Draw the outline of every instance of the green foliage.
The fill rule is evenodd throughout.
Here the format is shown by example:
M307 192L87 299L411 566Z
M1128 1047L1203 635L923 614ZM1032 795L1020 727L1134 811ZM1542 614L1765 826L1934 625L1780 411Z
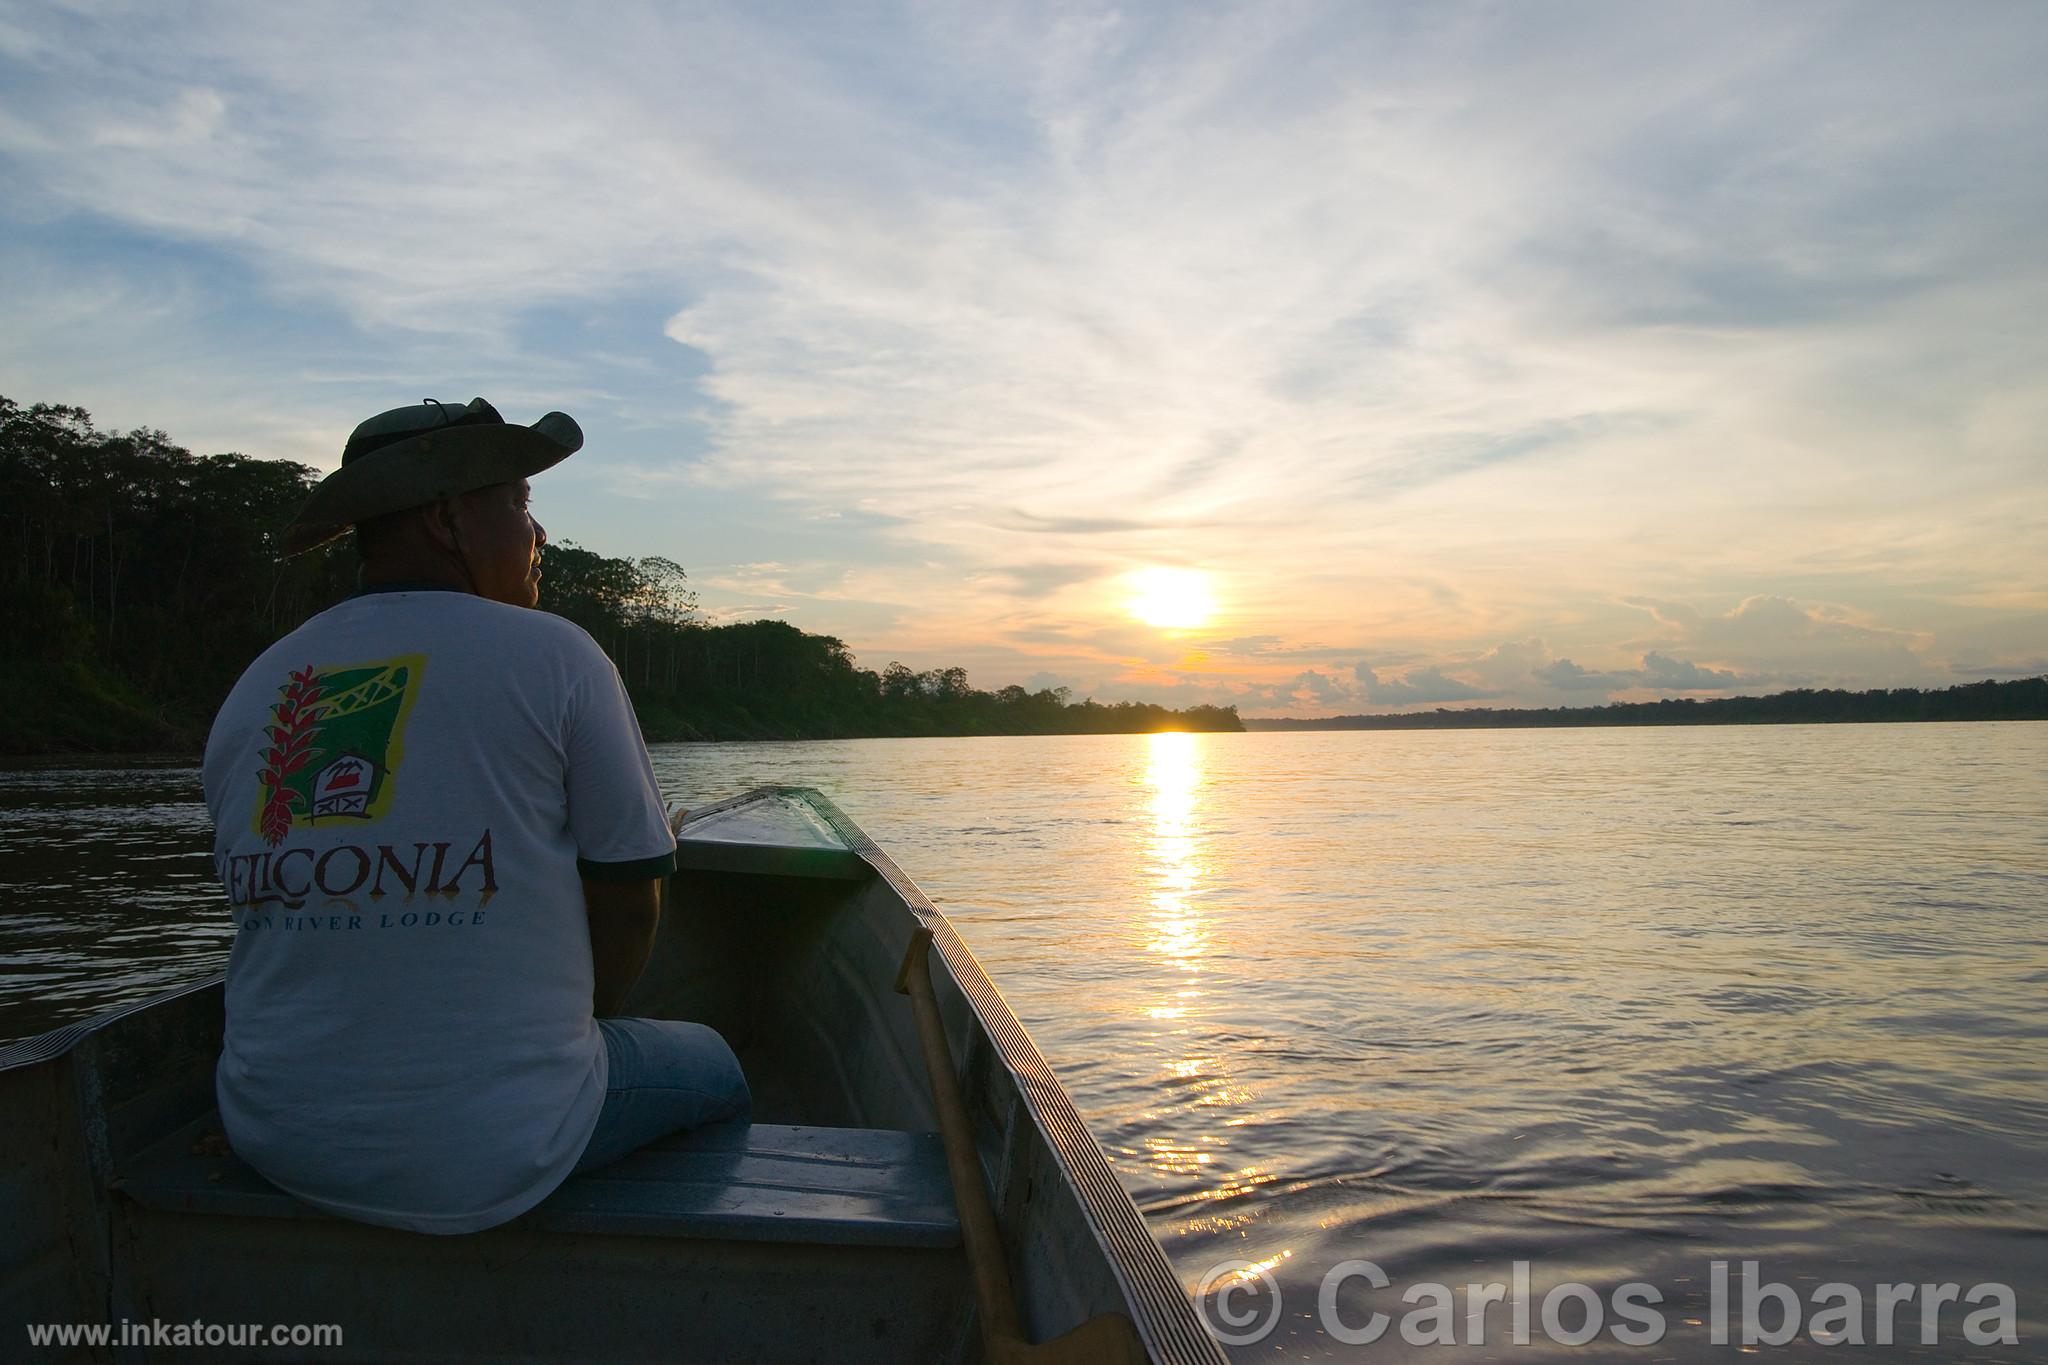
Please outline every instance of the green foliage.
M204 736L159 714L125 684L85 662L11 657L0 660L0 738L7 741L6 751L44 753L69 752L123 753L168 752L193 749Z
M0 397L0 628L8 638L11 688L32 674L57 691L81 689L77 706L55 695L0 717L0 751L158 746L199 732L242 667L273 638L338 597L354 566L323 555L278 563L272 538L306 494L313 471L296 464L230 455L197 457L154 430L100 434L80 408L38 404L27 408ZM133 724L124 696L144 706L154 729ZM22 663L65 667L24 672Z
M195 748L235 677L272 641L354 589L357 565L347 544L280 562L275 540L314 483L315 471L301 464L233 455L196 456L156 430L102 434L79 407L19 404L0 396L0 639L0 752ZM613 559L564 542L543 551L543 606L582 625L618 663L650 739L727 739L1239 728L1234 709L1070 705L1064 692L976 691L958 667L916 673L897 663L881 674L859 668L843 642L770 620L712 626L702 623L683 567L666 558Z

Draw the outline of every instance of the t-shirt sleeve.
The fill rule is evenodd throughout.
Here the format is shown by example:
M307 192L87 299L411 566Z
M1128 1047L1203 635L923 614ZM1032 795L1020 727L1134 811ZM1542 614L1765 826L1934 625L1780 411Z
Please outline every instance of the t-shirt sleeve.
M594 658L580 673L571 690L566 739L568 819L582 877L597 881L632 882L668 876L675 868L675 846L649 756L617 670L592 643Z

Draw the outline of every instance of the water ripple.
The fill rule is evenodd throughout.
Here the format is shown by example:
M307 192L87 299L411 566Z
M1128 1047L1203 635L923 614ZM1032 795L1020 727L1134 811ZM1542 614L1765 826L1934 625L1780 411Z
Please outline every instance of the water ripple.
M1406 1279L1499 1280L1515 1258L1534 1260L1545 1282L1649 1280L1696 1322L1710 1258L1755 1259L1784 1281L2006 1281L2020 1291L2022 1355L2048 1330L2048 992L2048 725L1920 725L1127 737L661 746L655 760L666 792L693 805L762 782L804 782L832 793L945 908L1048 1056L1189 1282L1222 1258L1268 1262L1292 1303L1311 1304L1326 1268L1362 1256ZM69 765L0 772L0 1032L24 1033L176 981L225 952L194 771L186 767ZM1244 1358L1322 1355L1332 1346L1302 1313ZM1720 1359L1696 1332L1666 1342L1670 1359Z

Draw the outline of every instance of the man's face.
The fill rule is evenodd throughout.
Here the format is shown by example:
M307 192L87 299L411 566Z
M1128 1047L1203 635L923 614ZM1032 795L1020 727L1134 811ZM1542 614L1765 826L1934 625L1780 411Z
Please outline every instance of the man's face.
M529 512L530 487L525 479L479 489L450 501L451 516L476 592L487 599L527 608L538 605L539 549L548 542L545 531Z

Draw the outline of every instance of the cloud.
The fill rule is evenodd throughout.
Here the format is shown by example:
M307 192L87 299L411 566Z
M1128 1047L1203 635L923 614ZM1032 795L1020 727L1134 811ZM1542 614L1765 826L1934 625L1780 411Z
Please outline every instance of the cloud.
M1048 517L1037 516L1021 511L1011 511L1006 518L1008 525L1029 532L1068 535L1099 535L1122 534L1153 529L1151 524L1141 521L1121 518L1080 516Z
M2041 656L2030 659L1988 664L1957 664L1950 667L1955 676L1979 679L2006 679L2048 676L2048 656Z
M1744 680L1732 671L1706 668L1685 660L1670 658L1653 651L1644 655L1641 681L1647 686L1662 690L1697 691L1728 689L1740 685Z
M792 583L793 576L790 566L779 563L765 562L707 566L693 577L701 588L742 595L764 595L778 597L808 597L816 594Z
M1357 699L1360 689L1343 679L1312 669L1305 670L1296 676L1286 690L1317 707L1340 705Z
M758 603L743 603L704 609L699 613L708 624L721 625L750 622L789 614L793 608L789 603L762 602Z
M1377 670L1360 663L1356 671L1364 697L1377 705L1402 706L1503 698L1516 705L1590 705L1636 688L1654 691L1715 691L1767 683L1768 678L1703 667L1692 662L1651 651L1641 657L1641 666L1593 670L1553 653L1544 640L1534 637L1500 643L1473 657L1439 666L1411 667L1400 675L1383 678Z
M1485 699L1498 694L1448 676L1436 667L1415 668L1397 677L1382 680L1376 670L1360 665L1355 673L1366 699L1378 705L1399 706Z
M50 8L0 18L0 249L13 303L0 331L9 380L211 447L326 457L365 412L447 386L583 418L591 451L558 473L570 536L612 553L672 553L885 566L804 598L802 623L878 650L1078 643L1052 670L1104 667L1112 579L1154 562L1205 568L1231 604L1216 653L1238 683L1307 693L1360 658L1388 701L1588 698L1662 658L1733 676L1896 682L1944 675L1949 657L2039 657L2047 640L2048 512L2035 488L2048 375L2048 179L2048 22L2025 5L1867 17L1851 9L1249 6L880 6L787 18L753 8L437 9L462 44L390 42L417 18L405 5ZM1959 637L1956 603L1996 595L2003 615ZM1621 592L1648 604L1649 628L1616 622Z
M1284 642L1283 637L1271 634L1223 639L1203 640L1202 648L1211 652L1252 657L1269 656L1279 651Z
M1214 655L1270 663L1293 661L1335 663L1341 661L1347 668L1362 656L1370 654L1378 665L1395 667L1422 661L1421 655L1383 651L1370 651L1356 645L1327 645L1274 634L1203 639L1196 646L1203 652Z
M1531 670L1531 675L1546 686L1567 692L1595 691L1608 692L1629 686L1636 679L1632 674L1616 672L1592 672L1565 658L1557 658L1542 666Z
M1097 571L1089 566L1057 563L992 565L977 572L972 581L1005 595L1032 600L1042 599L1060 590L1095 578Z
M176 146L205 144L220 127L229 106L220 91L203 87L190 87L177 91L161 109L149 111L135 121L116 120L96 127L90 135L93 146L159 152Z
M1727 666L1731 677L1736 670L1762 679L1839 684L1861 680L1864 686L1925 684L1941 672L1923 653L1930 637L1856 618L1858 614L1836 604L1803 602L1776 595L1756 595L1719 614L1704 614L1680 604L1633 599L1665 628L1665 641Z
M1360 662L1354 667L1355 687L1313 669L1255 697L1281 710L1328 710L1356 703L1392 708L1487 700L1518 706L1586 706L1612 699L1671 693L1755 693L1823 681L1808 675L1706 664L1656 648L1640 652L1633 663L1593 669L1558 654L1539 636L1499 642L1480 652L1431 663L1389 667L1386 660ZM1900 645L1899 633L1843 620L1832 609L1777 599L1749 599L1724 613L1708 615L1680 603L1637 603L1680 636L1703 648L1744 642L1752 651L1772 642L1821 640L1847 650L1875 650L1886 656ZM1253 658L1286 657L1255 648L1246 651ZM1265 647L1273 637L1261 637L1249 644ZM1925 662L1914 658L1914 666L1925 674ZM1997 670L2006 677L2024 669Z

